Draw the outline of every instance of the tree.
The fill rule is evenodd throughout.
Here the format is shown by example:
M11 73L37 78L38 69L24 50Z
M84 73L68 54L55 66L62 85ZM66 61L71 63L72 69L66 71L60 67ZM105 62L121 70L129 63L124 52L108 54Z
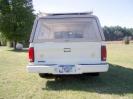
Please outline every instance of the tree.
M126 27L123 28L119 26L107 27L106 25L104 28L103 26L103 30L105 37L105 39L108 41L119 40L123 40L123 38L127 37L131 37L132 40L133 36L133 28L124 28Z
M6 38L3 36L1 32L0 33L0 46L5 46L7 43Z
M14 43L14 47L16 50L16 43L22 41L26 40L29 37L31 30L34 18L33 9L33 7L31 3L31 0L0 0L0 10L1 14L0 19L0 29L3 34L7 39L7 40L15 42Z

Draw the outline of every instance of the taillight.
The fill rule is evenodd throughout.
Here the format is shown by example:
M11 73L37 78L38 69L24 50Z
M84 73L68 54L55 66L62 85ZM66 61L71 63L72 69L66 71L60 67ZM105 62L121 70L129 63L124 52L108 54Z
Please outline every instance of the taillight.
M107 46L101 46L101 59L102 61L106 61L107 54L106 47Z
M29 49L29 60L30 62L34 62L34 49L35 48L31 47Z

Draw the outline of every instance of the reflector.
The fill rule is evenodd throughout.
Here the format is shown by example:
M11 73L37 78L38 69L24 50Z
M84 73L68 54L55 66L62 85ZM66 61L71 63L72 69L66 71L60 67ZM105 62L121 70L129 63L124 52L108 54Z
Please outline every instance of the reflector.
M101 46L101 59L102 61L106 61L107 54L106 50L106 46Z

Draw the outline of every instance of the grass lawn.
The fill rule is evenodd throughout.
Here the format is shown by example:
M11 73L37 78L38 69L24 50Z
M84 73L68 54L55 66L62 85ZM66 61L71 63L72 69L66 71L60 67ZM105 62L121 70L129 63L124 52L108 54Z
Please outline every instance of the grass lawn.
M26 68L27 62L28 64L27 57L27 53L26 51L20 52L16 52L9 48L5 47L0 47L0 99L93 99L91 98L98 99L133 99L133 44L128 45L120 44L108 44L108 61L110 65L110 69L107 73L103 73L98 77L88 77L85 79L77 78L73 78L61 81L56 81L53 79L49 80L40 78L37 74L31 73L27 73Z

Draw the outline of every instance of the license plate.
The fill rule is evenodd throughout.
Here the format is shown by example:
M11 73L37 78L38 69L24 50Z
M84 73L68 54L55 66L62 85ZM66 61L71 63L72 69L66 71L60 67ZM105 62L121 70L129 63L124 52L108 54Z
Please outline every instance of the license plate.
M74 71L74 65L60 65L59 68L59 73L70 73Z

